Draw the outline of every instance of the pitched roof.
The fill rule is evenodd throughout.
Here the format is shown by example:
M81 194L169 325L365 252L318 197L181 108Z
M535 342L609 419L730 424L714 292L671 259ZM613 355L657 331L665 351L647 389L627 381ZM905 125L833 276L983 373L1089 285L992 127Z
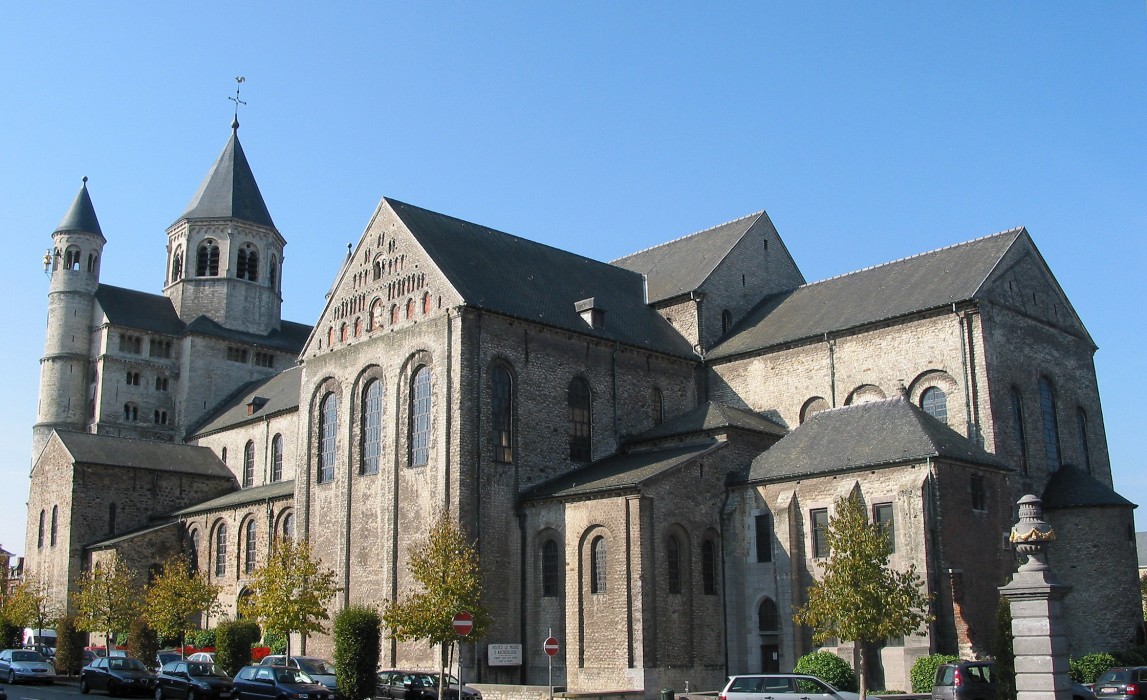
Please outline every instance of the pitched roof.
M612 264L646 275L648 279L648 299L651 304L698 289L744 235L765 213L761 211L735 220L655 246L615 260Z
M93 205L86 187L87 178L84 177L80 190L68 211L57 227L56 232L75 231L97 234L104 239Z
M302 366L296 366L287 369L271 377L247 383L218 410L198 425L189 430L188 438L235 426L251 421L262 421L265 417L298 408L299 402L299 393L301 384ZM248 412L247 406L260 401L264 400L252 414Z
M754 413L711 401L707 401L702 405L683 414L674 417L634 437L632 441L641 441L656 440L683 435L705 433L711 431L731 428L777 436L783 436L788 433L784 427L768 419Z
M973 299L996 266L1011 247L1026 232L1022 227L1008 231L814 283L767 298L733 329L730 336L707 354L708 359L722 358L790 342L819 337L825 334Z
M472 223L386 198L387 202L469 306L633 346L689 358L696 357L689 343L644 301L643 278L637 273ZM575 310L575 303L590 298L606 313L604 326L592 329Z
M728 443L708 440L700 443L616 454L535 486L523 494L522 501L590 495L634 489L651 479L724 447Z
M187 473L230 479L235 478L227 467L209 448L95 434L58 430L56 433L74 462L93 465L124 467L166 472Z
M141 529L107 538L87 545L87 550L100 549L112 546L171 527L179 527L179 522L173 520L166 522L149 526Z
M294 480L287 480L240 490L173 512L173 516L184 516L198 513L236 508L255 503L292 497L294 493Z
M1082 470L1072 465L1064 465L1051 474L1041 497L1044 509L1092 507L1137 507L1133 503L1118 494L1109 486Z
M936 458L1007 469L997 458L903 398L894 398L831 409L816 413L754 460L746 481L785 480L859 468Z
M280 322L280 328L265 335L255 334L227 328L204 316L200 316L188 323L185 330L187 334L197 334L227 339L233 341L259 345L297 354L303 347L312 329L309 325L285 321Z
M275 227L237 136L238 123L233 123L232 134L223 151L196 192L180 219L233 218L251 222L271 228Z

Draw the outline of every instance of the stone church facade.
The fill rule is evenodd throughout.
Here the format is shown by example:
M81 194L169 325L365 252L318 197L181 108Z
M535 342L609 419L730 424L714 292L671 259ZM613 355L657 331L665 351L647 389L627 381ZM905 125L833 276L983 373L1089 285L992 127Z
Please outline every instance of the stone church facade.
M728 673L789 669L813 647L810 631L791 622L827 555L823 534L836 499L856 492L891 537L894 567L915 566L930 589L933 620L921 633L878 645L883 685L905 689L911 661L934 650L976 657L990 650L998 593L1016 561L1005 539L1019 495L1036 493L1063 541L1050 562L1074 591L1067 601L1073 654L1135 644L1140 613L1132 509L1113 489L1090 337L1025 229L1015 229L820 282L807 283L766 214L758 213L605 263L384 197L332 283L322 315L309 326L280 319L285 240L270 216L233 126L232 136L186 210L167 231L165 284L159 295L103 285L98 278L106 241L85 184L54 234L46 262L51 280L28 513L26 571L45 580L62 603L83 569L115 550L143 573L177 551L186 554L220 586L229 616L276 537L306 537L340 581L332 612L353 602L380 606L413 586L405 564L440 511L457 519L477 545L492 624L486 638L464 647L465 677L488 683L547 683L546 636L561 639L554 680L572 690L718 688ZM383 666L434 666L438 650L384 639ZM521 665L492 665L488 644L521 645ZM308 652L330 656L329 637L306 639ZM842 643L828 647L850 659L855 650Z

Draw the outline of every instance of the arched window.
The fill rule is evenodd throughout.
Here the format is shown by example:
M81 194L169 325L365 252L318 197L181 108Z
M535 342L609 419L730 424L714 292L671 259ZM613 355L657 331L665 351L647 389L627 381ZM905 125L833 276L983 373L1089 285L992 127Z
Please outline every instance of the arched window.
M173 254L171 264L171 282L179 281L183 275L183 254L182 247L177 247Z
M717 581L717 571L716 548L713 540L707 539L702 542L701 547L702 586L704 595L716 595Z
M732 316L730 310L723 310L721 314L721 321L722 335L727 334L732 326Z
M39 518L37 542L37 549L43 549L45 538L45 522L46 512L42 509L39 514Z
M268 270L268 276L269 286L273 289L277 289L278 275L278 265L276 257L272 255Z
M107 535L111 536L116 534L117 505L114 502L109 504L108 512Z
M65 251L65 258L64 265L65 269L72 271L78 271L80 267L81 252L77 246L69 246Z
M1040 377L1039 386L1041 409L1043 424L1045 448L1047 463L1047 469L1049 473L1057 471L1061 464L1058 423L1054 391L1050 381L1047 377Z
M1087 417L1085 412L1081 406L1077 410L1077 427L1080 441L1079 445L1081 456L1082 464L1086 472L1090 474L1092 470L1090 458L1087 429Z
M200 533L197 529L191 531L189 541L190 539L188 556L189 562L189 567L192 573L198 572L199 566L200 538Z
M947 424L948 413L947 412L947 398L945 393L940 387L929 387L921 394L920 403L921 407L925 412L943 423Z
M407 299L406 310L406 319L409 320L414 317L415 307L415 303L413 298Z
M243 468L243 487L250 487L254 485L255 465L255 447L254 442L249 440L246 444L244 449Z
M95 252L91 252L88 256L87 267L87 272L91 273L95 271L98 263L98 257Z
M761 632L775 632L779 630L779 618L777 604L772 600L766 597L760 604L758 611L758 630Z
M428 464L430 447L431 419L431 378L429 366L422 366L415 372L411 386L410 421L410 466L420 466Z
M1022 397L1018 389L1014 387L1011 390L1011 402L1014 427L1013 437L1019 461L1020 470L1023 475L1028 473L1028 458L1022 401Z
M801 410L800 421L802 424L814 415L829 408L827 401L822 397L816 396L807 400Z
M373 265L372 270L372 280L376 281L382 278L382 266L380 260L376 260Z
M244 570L246 574L250 574L254 572L257 564L257 528L255 520L252 517L246 524L245 535Z
M494 453L494 462L509 463L513 461L512 443L513 411L512 379L510 373L505 367L497 366L491 370L491 425L493 433Z
M662 392L656 387L652 389L651 404L652 419L654 425L658 425L663 422L663 399Z
M592 594L602 594L606 592L606 585L607 581L606 572L606 556L607 552L606 543L604 537L598 536L592 542L591 547L590 586Z
M382 452L383 420L383 386L381 381L373 378L365 387L362 409L362 448L360 474L375 474L379 472Z
M363 325L361 317L356 317L353 324L353 336L356 338L361 337L363 329Z
M368 318L367 331L369 332L373 331L382 326L383 321L382 314L382 301L379 299L375 299L370 306L370 312Z
M568 386L567 401L569 409L569 452L571 461L582 462L590 461L592 454L591 431L591 395L589 385L583 378L575 377Z
M318 470L317 479L319 483L326 483L332 481L334 477L336 450L336 437L338 428L337 401L335 393L329 393L323 398L320 409Z
M257 281L258 277L258 252L251 243L246 244L238 251L236 273L236 278L252 281Z
M214 565L215 575L218 577L224 576L226 572L227 544L227 529L225 524L221 523L217 527L215 534L215 558Z
M199 245L197 250L196 265L196 275L199 277L212 276L210 277L218 276L219 272L219 264L220 250L218 245L212 239L208 239Z
M276 434L272 440L272 458L271 481L276 482L283 480L283 439L281 434Z
M339 337L341 342L346 342L348 338L348 325L344 322L340 326L339 333Z
M561 560L558 542L551 537L542 544L542 596L547 597L556 597L561 595Z
M289 513L284 517L282 526L283 534L285 538L293 540L295 536L294 519L293 513Z
M676 535L671 534L666 541L666 565L668 592L671 594L681 594L681 549L680 542Z
M431 298L429 292L424 292L422 299L422 314L425 315L429 314L431 311Z
M123 413L124 420L130 422L134 422L138 420L138 407L135 403L129 402L124 404Z
M52 509L50 525L50 546L54 547L57 543L58 519L58 506L54 505Z

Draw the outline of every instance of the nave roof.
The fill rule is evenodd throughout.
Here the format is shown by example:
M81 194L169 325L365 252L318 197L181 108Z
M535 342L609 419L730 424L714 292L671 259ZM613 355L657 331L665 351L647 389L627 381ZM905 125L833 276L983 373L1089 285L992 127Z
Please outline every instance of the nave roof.
M56 434L75 464L122 467L155 471L178 472L233 479L233 475L224 463L208 448L187 445L98 434L57 430Z

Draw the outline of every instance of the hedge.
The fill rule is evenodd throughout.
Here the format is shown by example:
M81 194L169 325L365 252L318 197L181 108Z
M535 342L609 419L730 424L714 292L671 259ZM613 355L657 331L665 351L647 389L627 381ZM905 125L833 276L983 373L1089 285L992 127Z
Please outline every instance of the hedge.
M819 651L802 656L794 668L794 673L811 675L821 679L841 690L853 692L857 691L859 686L856 675L850 665L842 658L830 652L824 651Z
M376 672L380 655L380 614L374 609L366 606L354 605L345 608L336 614L333 625L334 647L334 663L336 671L336 684L342 696L350 700L358 700L375 696Z

